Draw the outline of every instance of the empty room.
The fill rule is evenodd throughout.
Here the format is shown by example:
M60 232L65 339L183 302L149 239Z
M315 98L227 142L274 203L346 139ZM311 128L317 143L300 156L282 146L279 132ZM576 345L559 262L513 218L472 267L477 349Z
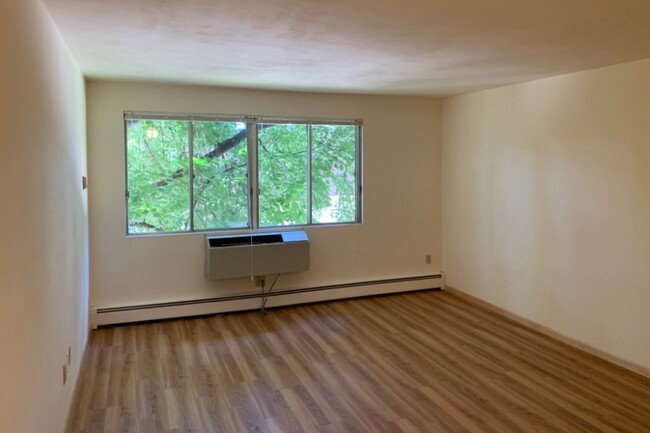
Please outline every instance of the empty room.
M650 433L650 45L650 2L470 0L464 1L169 0L165 1L1 0L0 5L0 120L3 132L0 193L0 433L195 432Z

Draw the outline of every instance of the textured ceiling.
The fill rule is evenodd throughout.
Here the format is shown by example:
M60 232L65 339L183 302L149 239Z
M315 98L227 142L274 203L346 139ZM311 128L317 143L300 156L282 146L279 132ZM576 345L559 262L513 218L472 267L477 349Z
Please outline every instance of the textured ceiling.
M85 75L92 78L128 79L275 89L394 94L449 95L650 57L650 0L644 0L301 0L43 0Z

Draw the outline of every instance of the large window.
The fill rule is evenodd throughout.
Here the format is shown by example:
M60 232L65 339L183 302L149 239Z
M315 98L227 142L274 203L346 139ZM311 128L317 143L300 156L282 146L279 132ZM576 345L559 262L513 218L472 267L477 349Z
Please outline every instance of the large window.
M298 225L352 223L361 221L360 172L361 122L312 119L280 119L255 117L166 115L142 113L125 113L126 163L127 234L184 232L227 229L261 228Z

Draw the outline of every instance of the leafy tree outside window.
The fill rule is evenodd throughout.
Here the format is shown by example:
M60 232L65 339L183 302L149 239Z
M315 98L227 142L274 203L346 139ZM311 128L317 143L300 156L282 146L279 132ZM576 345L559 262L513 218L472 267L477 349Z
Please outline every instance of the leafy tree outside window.
M302 119L259 119L252 117L210 119L204 116L177 116L125 113L126 142L127 234L180 232L360 222L360 148L361 126L359 121L329 121Z

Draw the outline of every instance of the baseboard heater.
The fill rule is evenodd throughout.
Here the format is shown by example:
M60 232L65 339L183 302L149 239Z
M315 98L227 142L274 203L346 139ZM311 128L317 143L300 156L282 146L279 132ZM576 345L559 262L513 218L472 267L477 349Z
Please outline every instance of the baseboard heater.
M271 275L305 271L309 270L309 241L305 231L290 231L289 232L257 233L246 235L222 236L206 236L205 240L206 254L206 278L212 280Z
M93 329L103 326L184 317L197 316L259 309L262 295L258 293L224 296L223 297L139 305L105 308L91 307L91 325ZM267 308L378 295L443 288L444 282L441 274L379 280L285 290L270 293L266 304Z

